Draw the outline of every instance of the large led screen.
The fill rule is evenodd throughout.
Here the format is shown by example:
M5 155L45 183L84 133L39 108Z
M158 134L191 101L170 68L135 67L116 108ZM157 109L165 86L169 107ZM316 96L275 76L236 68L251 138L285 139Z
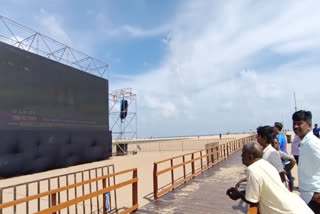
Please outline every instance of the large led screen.
M0 42L0 130L28 130L51 129L74 130L103 130L108 131L108 82L104 79L76 69L49 59L20 49Z

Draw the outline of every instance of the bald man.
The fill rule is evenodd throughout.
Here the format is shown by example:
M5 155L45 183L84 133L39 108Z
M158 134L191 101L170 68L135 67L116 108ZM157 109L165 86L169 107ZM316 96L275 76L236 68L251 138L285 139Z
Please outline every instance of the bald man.
M277 214L302 214L300 213L308 214L314 213L299 196L291 192L284 186L276 169L268 162L262 159L263 153L263 148L258 142L248 142L243 146L242 153L242 163L247 166L246 174L247 182L246 191L244 195L235 188L231 188L227 190L227 194L231 199L236 200L241 199L252 206L258 205L261 214L268 214L272 213Z

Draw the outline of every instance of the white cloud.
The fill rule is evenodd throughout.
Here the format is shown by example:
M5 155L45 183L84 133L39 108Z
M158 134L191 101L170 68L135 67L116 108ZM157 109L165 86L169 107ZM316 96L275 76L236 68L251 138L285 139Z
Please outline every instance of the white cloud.
M168 32L169 28L170 27L165 25L150 29L144 29L139 27L127 25L126 25L119 27L119 31L122 31L127 33L131 35L130 36L138 38L151 37L159 35L161 35Z
M26 17L25 23L21 18L17 21L57 40L72 46L94 56L104 51L110 52L108 58L117 63L127 63L121 57L121 61L115 60L122 54L115 53L110 44L119 38L133 38L129 43L134 39L161 36L166 53L159 66L136 76L111 74L110 83L110 90L131 87L138 96L138 131L140 136L183 135L253 130L259 125L272 123L276 120L284 120L285 128L290 128L293 108L293 90L296 94L298 108L310 109L315 117L314 121L319 123L320 105L318 91L320 44L320 14L318 10L320 2L311 0L301 1L279 0L271 0L266 3L262 1L244 0L217 1L207 0L197 1L185 0L170 22L146 28L141 25L117 25L104 14L96 12L95 7L83 9L86 19L75 17L75 13L63 14L55 9L60 7L47 7L41 10L41 2L15 4L3 11L11 11L9 18L22 17ZM85 27L79 28L70 21L68 26L64 21L69 15L83 21ZM34 17L33 14L38 14L34 20L28 22L28 17ZM64 2L58 1L54 5L65 6ZM97 26L90 26L96 21ZM101 48L100 44L108 44ZM109 71L113 71L111 63ZM93 16L97 20L90 20ZM136 53L141 55L149 53Z
M40 15L36 17L35 17L40 24L42 28L41 33L45 34L45 35L55 39L56 40L67 45L72 46L70 37L69 36L65 30L63 26L63 21L61 17L48 13L44 8L40 9Z
M151 96L147 95L143 100L145 102L140 104L140 105L149 107L150 108L156 112L158 112L160 117L155 116L157 117L154 118L161 119L166 119L170 118L175 117L175 116L177 112L176 106L171 102L170 101L162 102L162 100L158 98L160 97Z
M132 87L138 95L140 110L139 122L142 135L181 135L235 131L247 131L263 124L271 124L275 121L283 121L286 129L291 127L291 115L293 111L293 91L296 91L298 107L313 110L316 120L320 118L318 95L319 63L317 59L319 55L320 14L318 13L319 3L314 1L295 2L289 1L271 1L267 3L247 0L239 1L189 1L185 2L179 13L170 25L170 35L162 41L168 48L167 55L161 65L145 74L133 77L130 81L116 84L113 88ZM148 35L139 31L128 28L132 34L141 35ZM263 57L267 52L271 57ZM259 65L254 64L259 61Z
M126 25L122 25L118 26L114 25L110 19L106 15L102 13L98 13L96 16L96 20L99 28L104 34L107 38L111 39L126 38L143 38L152 37L165 34L169 31L170 27L169 25L162 25L152 28L148 29L139 27L140 26Z

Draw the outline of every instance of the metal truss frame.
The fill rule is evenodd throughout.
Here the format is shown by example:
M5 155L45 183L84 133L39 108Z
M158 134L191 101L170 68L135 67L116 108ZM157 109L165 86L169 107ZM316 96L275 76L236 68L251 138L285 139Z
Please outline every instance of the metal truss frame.
M112 130L112 134L114 142L118 142L119 140L128 139L137 139L137 101L136 94L132 93L132 88L123 88L125 89L116 90L109 94L109 118L110 130ZM120 114L121 112L120 107L120 103L122 99L128 100L128 104L127 117L121 121ZM122 150L117 143L115 144Z
M109 77L108 64L87 55L81 52L59 42L51 38L13 21L0 15L0 41L5 43L19 48L24 50L50 59L58 62L95 75L98 76L103 77L107 71L107 80Z

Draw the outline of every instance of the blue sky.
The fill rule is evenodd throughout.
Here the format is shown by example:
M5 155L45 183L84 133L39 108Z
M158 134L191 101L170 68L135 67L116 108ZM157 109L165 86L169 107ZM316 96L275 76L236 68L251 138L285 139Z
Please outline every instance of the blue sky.
M274 121L283 121L285 129L291 129L291 116L294 110L293 91L296 92L298 109L312 110L315 122L320 123L320 110L319 88L320 26L319 1L280 1L272 0L267 2L248 0L204 0L200 1L186 0L168 1L126 0L75 1L53 0L44 1L8 0L2 3L0 14L103 61L109 64L110 91L130 87L138 95L138 137L163 136L175 136L248 131L253 130L260 125L273 124Z

